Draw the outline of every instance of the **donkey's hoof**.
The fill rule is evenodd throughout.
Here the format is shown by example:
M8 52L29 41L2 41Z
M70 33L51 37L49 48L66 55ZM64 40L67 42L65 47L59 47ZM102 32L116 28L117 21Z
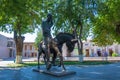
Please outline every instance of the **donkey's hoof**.
M62 72L65 72L67 70L62 70Z
M48 63L46 67L47 67L47 69L48 71L51 67L51 63Z
M61 65L58 65L58 67L61 67Z
M67 69L63 69L62 72L65 72L66 70Z

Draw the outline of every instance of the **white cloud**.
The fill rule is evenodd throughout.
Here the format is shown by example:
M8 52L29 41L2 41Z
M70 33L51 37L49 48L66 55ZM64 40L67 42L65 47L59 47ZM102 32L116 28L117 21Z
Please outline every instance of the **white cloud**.
M12 37L13 39L13 33L9 34L11 33L0 32L0 34L1 34L7 37Z
M28 33L24 35L25 37L24 43L25 42L34 42L36 37L37 37L37 34L35 33L32 34ZM8 33L0 32L0 34L4 35L4 36L13 38L13 33L9 34L11 33Z
M24 35L25 37L24 43L25 42L35 42L35 38L38 36L34 33L32 34L28 33Z

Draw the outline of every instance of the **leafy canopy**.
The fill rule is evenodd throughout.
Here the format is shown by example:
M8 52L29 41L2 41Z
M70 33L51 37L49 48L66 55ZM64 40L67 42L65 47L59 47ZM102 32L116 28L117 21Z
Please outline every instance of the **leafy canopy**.
M120 0L106 0L103 2L102 0L97 6L97 10L98 14L95 18L95 21L93 23L93 28L94 40L98 45L103 46L110 44L113 44L115 42L119 42L120 44L120 26L116 26L119 25L120 25L120 17L119 19L120 15L119 10L120 5L118 4L120 4Z
M0 13L1 11L0 16L0 30L2 31L11 32L15 30L18 32L20 33L18 34L24 34L29 32L33 32L35 27L36 27L36 23L37 24L40 22L39 17L39 13L38 13L40 9L41 5L40 6L41 0L0 0Z

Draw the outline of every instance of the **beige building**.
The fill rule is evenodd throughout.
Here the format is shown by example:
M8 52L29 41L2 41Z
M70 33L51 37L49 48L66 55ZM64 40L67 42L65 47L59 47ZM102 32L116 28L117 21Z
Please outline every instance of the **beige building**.
M15 47L15 43L13 39L11 38L6 37L0 34L0 58L4 58L15 57L15 51L16 53L15 49L16 51Z
M107 47L100 47L96 45L92 42L88 41L83 41L83 52L84 56L88 57L101 56L105 56L104 52L106 52L110 57L114 51L116 53L119 55L120 55L120 44L116 44L105 46ZM15 57L16 53L16 48L14 40L11 38L6 37L0 34L0 58L4 58ZM38 50L37 49L36 47L35 49L34 42L24 42L23 47L23 52L22 56L25 57L37 57ZM67 53L67 49L65 43L63 47L62 46L63 54L62 52L63 56L78 56L78 50L77 45L75 48L73 52L69 54Z
M9 38L5 36L0 34L0 58L15 58L16 54L16 47L15 42L13 38ZM37 50L34 46L34 42L24 42L23 47L23 52L22 56L25 57L36 57L37 55Z
M38 50L37 49L36 47L35 49L34 42L24 42L23 47L23 57L37 57Z
M87 57L94 57L101 56L105 56L103 52L106 51L108 55L108 56L112 56L110 55L111 53L110 54L111 50L114 52L115 52L120 55L120 45L116 44L111 45L104 47L100 47L96 45L92 42L88 41L83 41L83 55ZM37 57L37 54L38 52L34 45L34 42L25 42L23 48L23 57ZM73 53L72 51L69 55L67 52L67 49L65 43L62 48L63 54L62 52L63 56L78 56L78 51L77 44L75 47L73 51Z
M114 52L118 54L119 56L120 54L120 44L116 44L114 43L113 45L109 45L104 47L100 47L96 45L95 44L95 43L89 41L85 41L84 43L83 41L83 50L84 56L88 57L93 56L91 57L98 56L107 56L105 55L109 56L113 56L112 55Z
M116 44L114 43L113 45L109 45L105 47L101 47L96 45L94 42L88 41L83 41L83 56L88 57L95 57L108 56L112 56L113 53L119 54L117 55L120 56L120 44ZM73 51L73 53L72 51L70 55L73 56L78 56L78 49L77 45L76 45ZM67 56L67 53L65 44L64 43L63 52L63 56Z

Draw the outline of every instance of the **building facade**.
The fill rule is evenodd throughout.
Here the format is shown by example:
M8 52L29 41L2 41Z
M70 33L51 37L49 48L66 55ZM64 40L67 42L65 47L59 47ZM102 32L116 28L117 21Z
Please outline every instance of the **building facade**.
M0 34L0 58L4 58L15 57L16 50L15 45L15 43L13 39L11 38L6 37Z
M88 41L83 41L83 56L88 57L102 57L111 56L115 56L112 54L116 53L117 56L120 56L120 44L118 44L114 43L113 45L109 45L104 47L97 46L94 42ZM78 49L77 45L76 45L73 51L73 52L70 53L70 56L78 56L79 54L78 53ZM63 52L63 56L67 56L67 52L65 44L64 43Z
M120 55L120 44L116 44L114 43L113 45L109 45L104 47L100 47L95 44L94 42L86 41L84 42L83 43L83 50L84 56L88 57L92 57L97 56L95 57L99 56L97 57L108 56L112 56L113 53L116 53L119 57Z
M21 56L26 57L37 57L38 50L37 49L36 47L35 49L34 42L24 42L23 47L23 55Z
M96 45L92 42L88 41L83 41L83 55L87 57L92 57L96 56L94 57L101 56L112 56L113 53L118 53L116 54L120 55L120 44L116 44L114 43L113 45L109 45L105 47L100 47ZM15 57L16 55L16 47L15 42L13 38L9 38L4 36L0 34L0 58L4 58ZM34 42L24 42L23 47L23 52L22 56L27 58L32 57L37 57L38 50L37 49L36 47L35 49ZM77 44L75 47L73 51L74 52L69 53L67 52L67 48L65 44L64 44L62 48L63 52L63 54L62 52L63 56L78 56L78 51Z

